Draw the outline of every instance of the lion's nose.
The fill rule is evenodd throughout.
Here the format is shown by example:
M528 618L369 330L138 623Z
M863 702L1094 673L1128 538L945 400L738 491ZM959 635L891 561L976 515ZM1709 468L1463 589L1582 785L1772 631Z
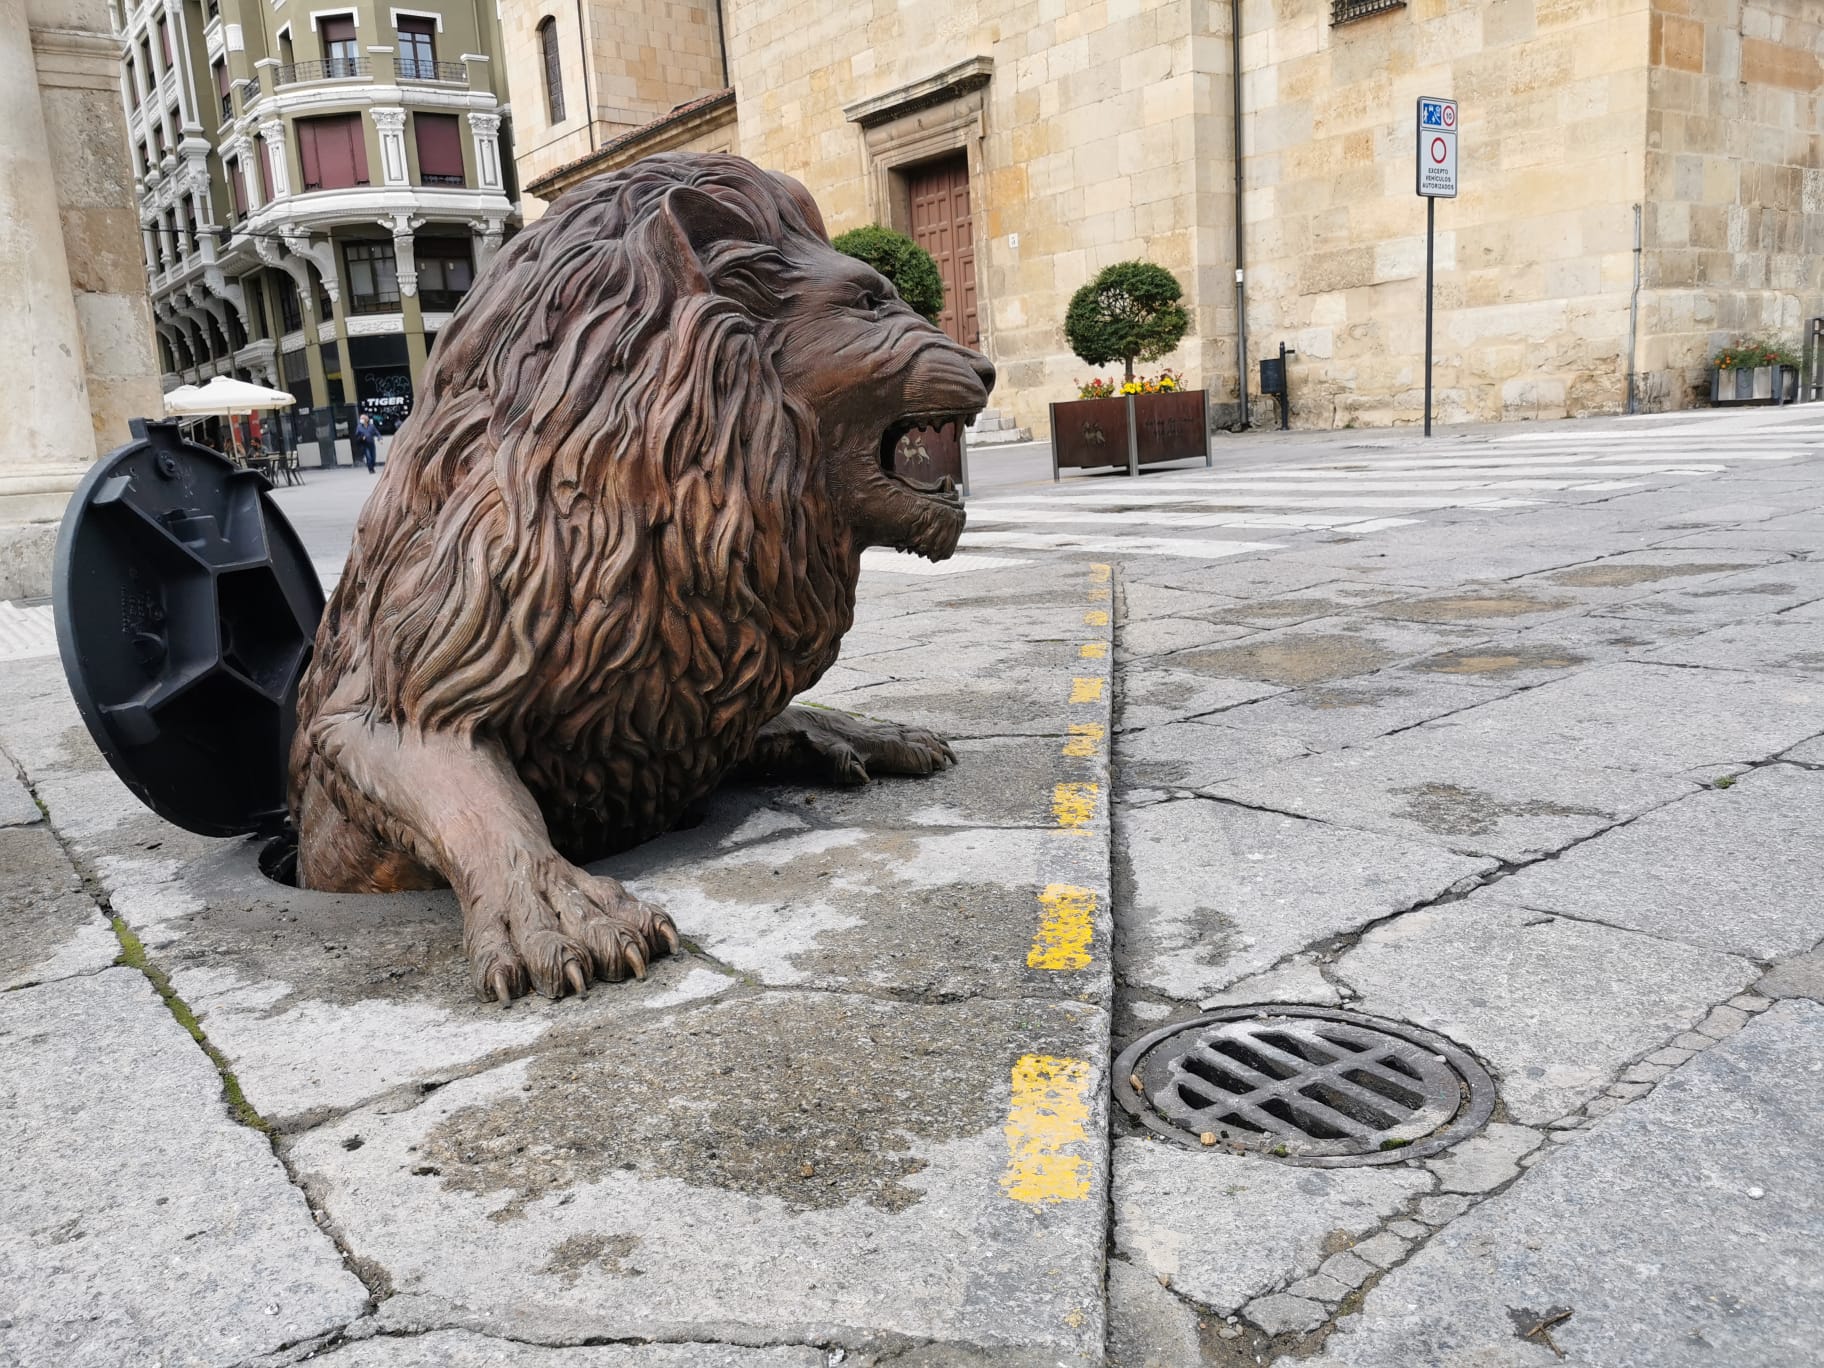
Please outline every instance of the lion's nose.
M984 356L972 353L969 358L970 363L984 387L985 392L992 393L996 380L996 370L993 364Z

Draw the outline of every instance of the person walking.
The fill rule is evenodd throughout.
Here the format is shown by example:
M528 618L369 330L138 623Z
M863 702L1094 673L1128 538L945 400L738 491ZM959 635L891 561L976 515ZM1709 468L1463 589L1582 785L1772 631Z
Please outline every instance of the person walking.
M376 470L378 429L374 420L370 414L364 411L359 414L354 434L357 452L365 462L368 473L373 474Z

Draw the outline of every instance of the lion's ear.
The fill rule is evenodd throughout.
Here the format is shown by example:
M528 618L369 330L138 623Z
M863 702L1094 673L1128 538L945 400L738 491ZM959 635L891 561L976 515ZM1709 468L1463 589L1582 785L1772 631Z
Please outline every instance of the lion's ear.
M681 267L692 274L699 289L706 290L710 287L702 263L709 250L719 243L729 241L755 241L754 227L737 211L712 195L688 186L679 186L666 193L656 224L670 241Z

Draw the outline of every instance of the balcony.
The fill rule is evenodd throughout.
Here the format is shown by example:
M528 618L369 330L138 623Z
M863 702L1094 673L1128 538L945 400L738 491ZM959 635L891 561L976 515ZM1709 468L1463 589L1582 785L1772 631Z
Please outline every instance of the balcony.
M433 82L468 86L469 80L466 63L462 62L438 61L400 57L395 62L396 77L402 81Z
M456 187L460 188L466 185L465 176L458 174L420 173L420 181L422 185L430 187Z
M331 59L301 61L278 66L275 70L275 86L330 80L365 79L371 75L369 60L362 58L329 58Z

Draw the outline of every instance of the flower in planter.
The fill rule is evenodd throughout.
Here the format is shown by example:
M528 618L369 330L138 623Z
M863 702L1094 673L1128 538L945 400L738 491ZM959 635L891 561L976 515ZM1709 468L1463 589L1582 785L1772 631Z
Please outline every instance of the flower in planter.
M1745 340L1719 351L1712 359L1711 365L1719 370L1755 369L1772 366L1798 367L1801 359L1792 348L1775 338L1757 338Z
M1086 382L1078 382L1080 399L1094 399L1112 397L1117 393L1115 383L1111 380L1098 377Z

